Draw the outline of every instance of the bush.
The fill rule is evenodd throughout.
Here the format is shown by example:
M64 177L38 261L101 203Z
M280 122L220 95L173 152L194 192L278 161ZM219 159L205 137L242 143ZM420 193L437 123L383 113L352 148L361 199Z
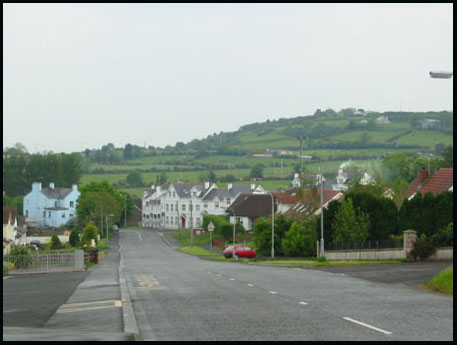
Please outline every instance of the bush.
M316 234L313 228L313 223L306 223L294 222L289 230L285 233L285 237L282 239L282 244L285 256L299 256L310 257L316 255Z
M436 252L436 248L435 247L431 241L425 238L418 238L414 244L411 252L411 256L413 257L416 262L417 259L421 260L424 260L435 253Z
M98 236L98 230L96 226L91 222L83 229L83 231L81 239L81 244L90 246L92 238L95 242L96 244L98 241L97 234Z
M70 235L69 238L69 243L70 243L72 247L76 247L80 244L80 240L78 232L75 230L73 230Z
M29 253L29 251L28 247L25 246L21 246L13 245L10 252L10 255L28 255Z
M57 234L53 234L50 241L50 249L60 249L62 248L62 244Z
M434 246L453 246L453 222L452 222L442 229L441 228L438 232L431 236L431 242L432 242Z
M10 270L14 269L15 267L14 263L10 262L3 262L3 275L7 275L8 274Z

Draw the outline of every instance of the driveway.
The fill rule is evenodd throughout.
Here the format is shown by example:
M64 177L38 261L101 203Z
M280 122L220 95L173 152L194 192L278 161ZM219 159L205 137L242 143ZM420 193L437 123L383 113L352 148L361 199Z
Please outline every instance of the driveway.
M410 286L416 286L424 283L437 274L453 264L453 261L432 261L428 262L418 262L399 264L384 264L366 265L350 266L328 267L313 267L312 269L334 273L371 281L373 282L391 284L400 284Z

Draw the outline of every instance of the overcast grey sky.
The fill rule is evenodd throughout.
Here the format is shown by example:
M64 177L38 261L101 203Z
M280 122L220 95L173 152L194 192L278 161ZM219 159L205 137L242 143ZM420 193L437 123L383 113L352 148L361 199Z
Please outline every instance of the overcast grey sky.
M21 141L31 152L40 151L68 152L100 147L111 142L117 147L128 143L162 147L205 137L209 134L233 131L248 123L313 114L316 109L353 107L381 111L420 111L453 109L452 80L429 78L429 70L453 70L453 4L3 4L3 148Z

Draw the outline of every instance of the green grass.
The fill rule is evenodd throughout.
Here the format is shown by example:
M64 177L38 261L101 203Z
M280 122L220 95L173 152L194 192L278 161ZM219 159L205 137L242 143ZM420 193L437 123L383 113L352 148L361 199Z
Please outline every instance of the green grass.
M211 256L218 255L201 247L197 245L193 246L185 246L179 247L176 249L180 252L181 252L192 255L201 256Z
M432 278L427 282L424 285L425 288L430 290L436 292L448 295L453 296L453 265L452 265Z
M416 130L411 133L400 138L395 141L399 144L408 145L419 145L423 146L434 147L438 143L442 143L446 145L453 145L453 136L436 131L428 130Z

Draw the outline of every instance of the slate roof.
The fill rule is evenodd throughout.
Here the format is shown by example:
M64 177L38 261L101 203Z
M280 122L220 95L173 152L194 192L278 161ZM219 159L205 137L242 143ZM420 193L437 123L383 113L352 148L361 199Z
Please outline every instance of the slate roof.
M314 208L317 208L315 215L320 215L320 189L316 188L311 191L312 195L307 195L306 192L302 201L297 201L285 214L289 216L297 217L304 216L308 211L310 204L314 202ZM340 200L343 198L343 194L339 191L323 188L323 206L326 207L329 202L333 199Z
M232 188L228 189L229 188L216 188L210 191L203 199L204 200L212 200L216 197L219 197L220 199L229 198L235 198L238 194L242 193L246 193L248 194L252 193L251 186L252 185L232 185Z
M186 198L191 196L190 192L194 185L196 189L200 192L204 191L204 183L202 182L197 182L193 183L171 183L174 188L177 194L180 198Z
M423 195L428 192L435 194L449 190L450 187L453 187L453 168L442 168L430 178L428 178L428 173L425 169L419 172L419 177L413 181L408 189L407 195L409 197L418 192L422 193Z
M62 199L66 197L72 190L72 188L53 188L55 189L47 188L42 188L41 191L44 195L50 199Z
M229 215L233 215L233 208L236 216L242 216L246 217L255 218L271 215L272 207L272 203L270 195L266 194L253 194L242 193L238 197L230 206L226 211ZM275 213L277 209L275 201Z
M4 206L3 209L3 223L4 225L8 224L10 213L11 215L12 223L14 223L14 221L17 216L17 208L13 207Z

